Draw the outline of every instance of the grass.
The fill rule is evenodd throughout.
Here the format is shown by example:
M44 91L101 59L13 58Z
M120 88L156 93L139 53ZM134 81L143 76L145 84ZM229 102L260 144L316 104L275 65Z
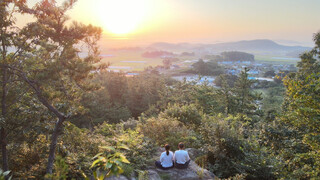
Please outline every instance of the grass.
M301 60L299 59L300 60L291 59L281 59L284 58L291 58L289 57L274 55L255 55L255 60L258 62L266 63L277 64L295 64L299 61ZM278 57L280 58L275 58Z

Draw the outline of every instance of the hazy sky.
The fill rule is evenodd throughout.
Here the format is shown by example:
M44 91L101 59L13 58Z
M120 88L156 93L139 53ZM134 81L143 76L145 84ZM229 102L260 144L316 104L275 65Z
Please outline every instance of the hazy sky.
M320 30L320 0L111 0L79 0L69 15L72 19L87 24L89 23L103 27L105 29L103 42L109 45L126 46L145 44L152 42L195 42L212 43L222 41L231 41L251 39L270 39L285 43L283 42L291 43L284 40L296 41L306 44L312 45L312 34ZM34 5L35 0L29 2ZM64 0L57 0L58 4Z

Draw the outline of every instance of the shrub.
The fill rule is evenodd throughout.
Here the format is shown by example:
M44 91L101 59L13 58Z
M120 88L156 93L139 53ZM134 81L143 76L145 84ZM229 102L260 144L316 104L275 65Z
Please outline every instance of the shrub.
M148 137L155 141L155 142L158 146L162 146L165 144L170 144L173 148L174 149L176 148L179 142L184 142L186 145L186 147L191 147L198 148L200 144L200 140L199 135L194 132L193 130L189 129L182 123L174 118L150 118L143 124L139 124L139 131Z
M148 138L138 132L139 131L129 129L129 130L124 131L122 134L117 137L117 141L122 144L126 145L129 149L129 150L125 152L125 154L128 159L131 163L130 166L132 166L136 171L139 170L145 170L151 162L152 157L156 147L152 141Z
M218 177L222 178L226 178L235 174L239 173L239 169L242 169L240 162L238 165L238 161L244 158L244 152L242 151L243 143L241 133L235 129L231 128L226 119L222 116L215 117L209 116L203 119L202 125L200 130L202 134L205 139L208 152L208 161L213 165L212 170Z
M127 159L131 162L129 165L125 165L125 169L124 170L126 174L131 173L130 170L132 167L136 172L139 170L143 170L147 168L149 163L152 158L155 151L156 146L155 145L150 138L146 137L135 129L138 124L138 122L132 119L129 121L123 122L116 125L110 125L105 123L97 127L96 128L95 132L105 136L105 140L111 145L115 146L121 144L126 145L129 149L123 152Z
M224 117L223 115L213 116L208 116L203 119L200 131L204 138L208 153L209 168L220 178L227 178L233 176L231 179L238 179L237 174L245 175L246 179L275 179L273 173L273 169L271 165L275 164L275 159L259 142L255 135L256 132L251 129L250 123L251 119L243 115L239 114L240 115Z
M174 118L183 123L186 125L194 125L197 127L200 125L202 117L202 111L199 111L195 104L185 105L181 105L183 106L176 104L172 105L168 105L170 106L163 112L159 115L160 117L165 119L168 118Z

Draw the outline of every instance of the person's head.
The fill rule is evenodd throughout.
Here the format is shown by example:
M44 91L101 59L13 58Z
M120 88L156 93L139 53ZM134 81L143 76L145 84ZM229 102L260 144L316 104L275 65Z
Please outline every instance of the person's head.
M169 155L170 145L169 144L165 144L165 147L164 145L166 152L166 154Z
M179 150L180 149L184 149L184 145L181 141L178 145Z

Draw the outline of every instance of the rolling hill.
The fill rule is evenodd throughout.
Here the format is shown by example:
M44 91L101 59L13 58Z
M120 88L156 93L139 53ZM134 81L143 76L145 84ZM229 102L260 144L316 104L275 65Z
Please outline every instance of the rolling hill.
M222 43L210 44L201 44L179 43L177 44L160 42L152 44L148 47L153 49L171 51L192 51L198 53L220 53L226 51L241 51L256 54L278 54L290 56L295 56L311 49L310 47L298 46L288 46L279 44L271 40L263 39L259 39L257 40L248 40L233 42Z

